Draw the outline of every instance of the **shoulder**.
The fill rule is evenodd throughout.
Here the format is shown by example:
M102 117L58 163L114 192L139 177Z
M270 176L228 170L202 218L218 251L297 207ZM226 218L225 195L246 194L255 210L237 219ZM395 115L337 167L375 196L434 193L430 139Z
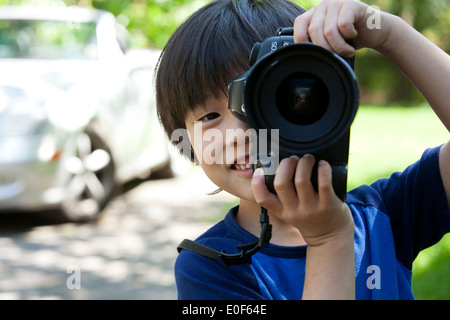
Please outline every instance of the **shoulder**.
M351 204L369 206L373 206L386 213L400 206L404 207L408 201L425 202L431 204L434 202L442 202L445 196L439 168L439 154L441 147L431 149L427 149L423 154L420 160L406 168L403 172L395 172L389 178L381 179L370 185L364 185L349 192L347 195L346 204Z
M364 185L349 192L346 201L353 213L355 225L359 223L362 229L366 228L369 233L380 233L387 234L392 232L398 258L409 270L412 262L417 254L423 249L436 243L444 234L450 230L450 214L439 168L439 157L440 147L432 149L428 149L424 152L420 160L408 167L402 172L393 173L389 178L381 179L370 185Z

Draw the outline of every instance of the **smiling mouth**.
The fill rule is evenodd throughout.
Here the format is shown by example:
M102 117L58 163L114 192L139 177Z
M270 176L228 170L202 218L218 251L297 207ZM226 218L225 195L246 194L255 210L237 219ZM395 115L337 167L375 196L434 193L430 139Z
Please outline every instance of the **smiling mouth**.
M244 170L251 169L252 167L250 163L246 163L248 164L234 164L230 167L233 169L238 170Z

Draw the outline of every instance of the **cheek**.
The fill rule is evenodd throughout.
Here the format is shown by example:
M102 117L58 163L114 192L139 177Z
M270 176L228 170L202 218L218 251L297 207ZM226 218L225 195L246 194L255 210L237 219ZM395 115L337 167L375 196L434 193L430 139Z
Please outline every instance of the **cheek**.
M223 135L221 131L217 129L210 129L203 132L194 132L194 134L190 134L190 139L192 147L198 160L202 164L210 165L217 164L224 164L224 140Z
M224 166L218 165L210 165L203 163L202 162L201 167L204 173L213 184L222 189L229 192L230 190L230 184L229 186L230 180L230 174Z
M202 140L198 138L194 131L192 127L187 129L188 134L188 138L190 145L191 150L193 151L198 162L198 164L202 164L203 162L202 156L203 152L203 145Z

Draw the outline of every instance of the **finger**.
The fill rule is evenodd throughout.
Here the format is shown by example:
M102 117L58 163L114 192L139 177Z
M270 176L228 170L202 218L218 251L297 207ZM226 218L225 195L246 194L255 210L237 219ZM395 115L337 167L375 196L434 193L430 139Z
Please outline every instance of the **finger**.
M276 214L280 214L283 210L283 207L278 197L274 194L270 192L267 188L263 168L258 168L260 169L255 170L252 180L251 186L255 200L259 205Z
M300 202L304 204L310 203L311 201L315 199L316 193L312 185L311 179L312 171L314 166L315 160L314 156L310 154L307 154L301 158L298 163L296 172L294 180L295 185Z
M296 43L299 42L309 42L308 29L308 27L310 23L315 8L313 8L300 15L295 19L294 24L294 40Z
M354 55L354 48L350 45L346 43L344 38L340 31L338 26L340 13L342 5L342 3L338 2L331 2L330 7L328 8L324 26L324 35L328 43L333 51L342 56L346 57L350 57Z
M323 160L322 159L319 163L318 168L318 191L320 199L321 200L328 200L335 196L334 190L332 184L332 169L329 163Z
M324 35L324 26L327 13L327 7L323 2L322 5L317 6L309 24L308 28L308 32L312 42L325 48L331 50L331 48Z
M338 28L341 35L346 39L352 39L356 37L358 33L355 27L355 22L361 19L364 15L360 16L360 11L355 10L349 7L355 4L351 3L343 3L340 11L337 23Z
M298 198L293 182L293 178L296 170L299 159L296 155L292 157L283 159L280 163L274 179L274 188L279 198L284 205L285 208L287 205L296 206Z

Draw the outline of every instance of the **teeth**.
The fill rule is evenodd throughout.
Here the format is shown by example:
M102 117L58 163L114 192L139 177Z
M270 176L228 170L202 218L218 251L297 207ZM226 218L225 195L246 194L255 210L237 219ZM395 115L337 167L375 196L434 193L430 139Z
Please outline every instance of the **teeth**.
M251 164L235 164L234 167L239 170L251 169Z

